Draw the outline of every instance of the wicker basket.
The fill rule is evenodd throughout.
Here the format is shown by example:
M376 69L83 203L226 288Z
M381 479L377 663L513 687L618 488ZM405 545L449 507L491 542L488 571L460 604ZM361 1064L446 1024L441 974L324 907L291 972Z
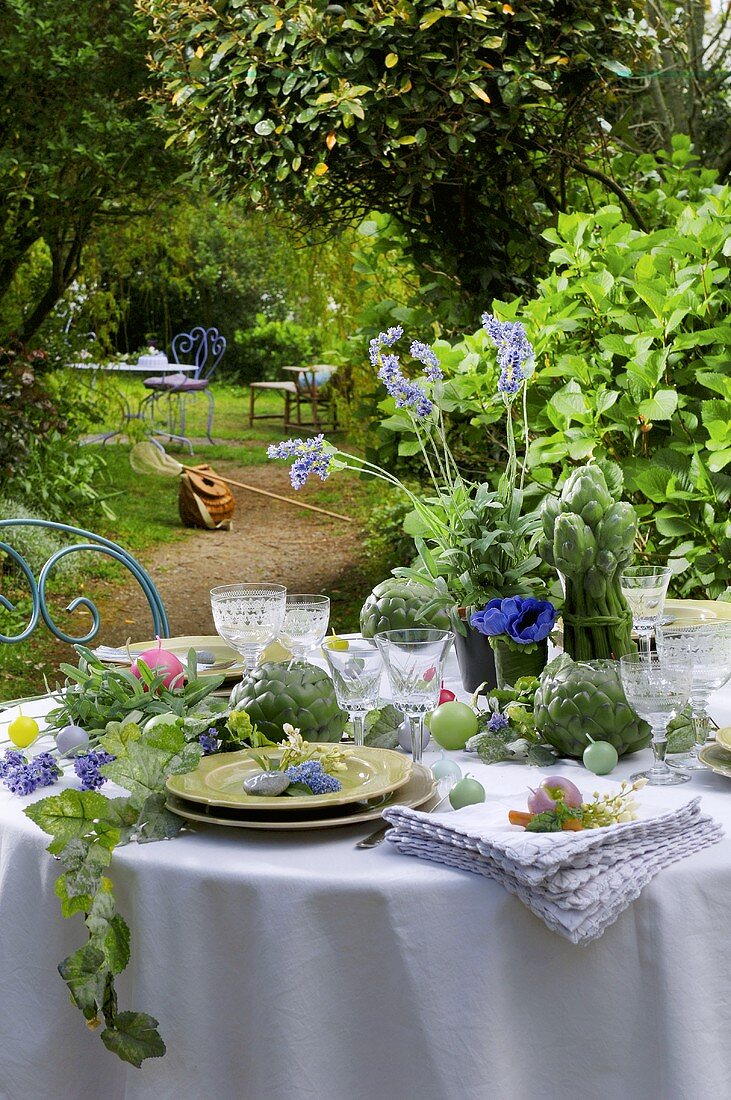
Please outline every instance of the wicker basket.
M210 466L204 464L183 473L180 480L179 501L179 515L185 526L209 529L231 529L231 522L235 507L235 498L226 484L210 477L213 472Z

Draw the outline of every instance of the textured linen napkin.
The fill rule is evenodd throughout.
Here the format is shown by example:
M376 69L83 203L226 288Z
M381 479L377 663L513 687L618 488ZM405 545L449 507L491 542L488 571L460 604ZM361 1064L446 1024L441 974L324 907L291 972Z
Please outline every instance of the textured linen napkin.
M579 944L598 938L662 868L722 839L722 827L701 812L698 797L679 808L645 804L646 789L640 793L640 818L635 821L583 832L531 833L508 824L508 809L516 807L516 797L496 799L449 814L435 815L397 806L384 811L383 817L393 826L386 837L400 852L484 875L500 883L545 922L548 928Z

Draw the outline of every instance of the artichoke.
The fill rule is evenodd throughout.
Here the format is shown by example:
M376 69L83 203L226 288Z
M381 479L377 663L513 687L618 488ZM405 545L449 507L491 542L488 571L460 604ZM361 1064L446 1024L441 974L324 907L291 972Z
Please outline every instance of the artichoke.
M568 655L563 654L546 666L540 678L534 701L534 716L537 729L545 740L563 755L580 758L590 739L610 742L620 756L646 747L652 738L649 725L635 714L627 702L621 682L618 663L613 661L574 662Z
M560 498L548 497L544 503L541 515L543 534L539 549L544 560L557 568L564 581L564 650L576 660L617 657L631 651L631 616L619 583L620 570L631 559L637 528L637 516L631 504L613 499L622 489L621 472L608 462L604 467L589 465L574 470L563 485Z
M287 663L265 662L246 674L241 682L234 687L231 696L231 706L234 711L245 710L258 730L272 741L280 742L284 738L283 726L287 722L299 729L304 739L311 742L339 742L348 719L347 713L339 707L332 681L324 670L306 662Z
M449 617L443 606L434 606L434 592L425 585L395 578L388 578L376 586L363 605L360 615L360 626L363 637L370 638L381 631L419 627L429 627L445 630L451 629Z

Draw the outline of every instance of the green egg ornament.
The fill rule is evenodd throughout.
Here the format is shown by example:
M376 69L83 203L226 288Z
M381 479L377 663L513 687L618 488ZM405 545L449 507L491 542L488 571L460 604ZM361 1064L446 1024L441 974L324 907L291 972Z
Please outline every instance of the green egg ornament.
M595 774L600 776L608 774L616 767L618 760L618 753L611 743L603 741L595 741L587 734L590 743L583 752L582 760L585 767Z
M469 805L483 803L486 797L486 793L482 785L476 780L469 776L467 776L454 785L449 794L449 799L450 803L455 810L460 809Z
M467 741L478 732L478 719L473 709L465 703L457 701L448 701L437 707L429 717L429 728L432 736L439 745L448 750L464 749Z

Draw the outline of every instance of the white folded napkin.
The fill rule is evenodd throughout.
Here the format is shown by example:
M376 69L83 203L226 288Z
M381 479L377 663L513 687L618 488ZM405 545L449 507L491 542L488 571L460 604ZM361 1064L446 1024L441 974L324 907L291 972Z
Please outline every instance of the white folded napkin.
M699 797L678 808L658 803L645 789L635 796L640 803L639 820L582 832L532 833L508 823L508 811L521 805L515 796L499 798L449 814L429 814L395 805L382 815L393 826L386 837L400 852L482 874L499 882L544 921L550 929L579 944L598 938L662 868L721 839L723 832L719 824L701 813Z

